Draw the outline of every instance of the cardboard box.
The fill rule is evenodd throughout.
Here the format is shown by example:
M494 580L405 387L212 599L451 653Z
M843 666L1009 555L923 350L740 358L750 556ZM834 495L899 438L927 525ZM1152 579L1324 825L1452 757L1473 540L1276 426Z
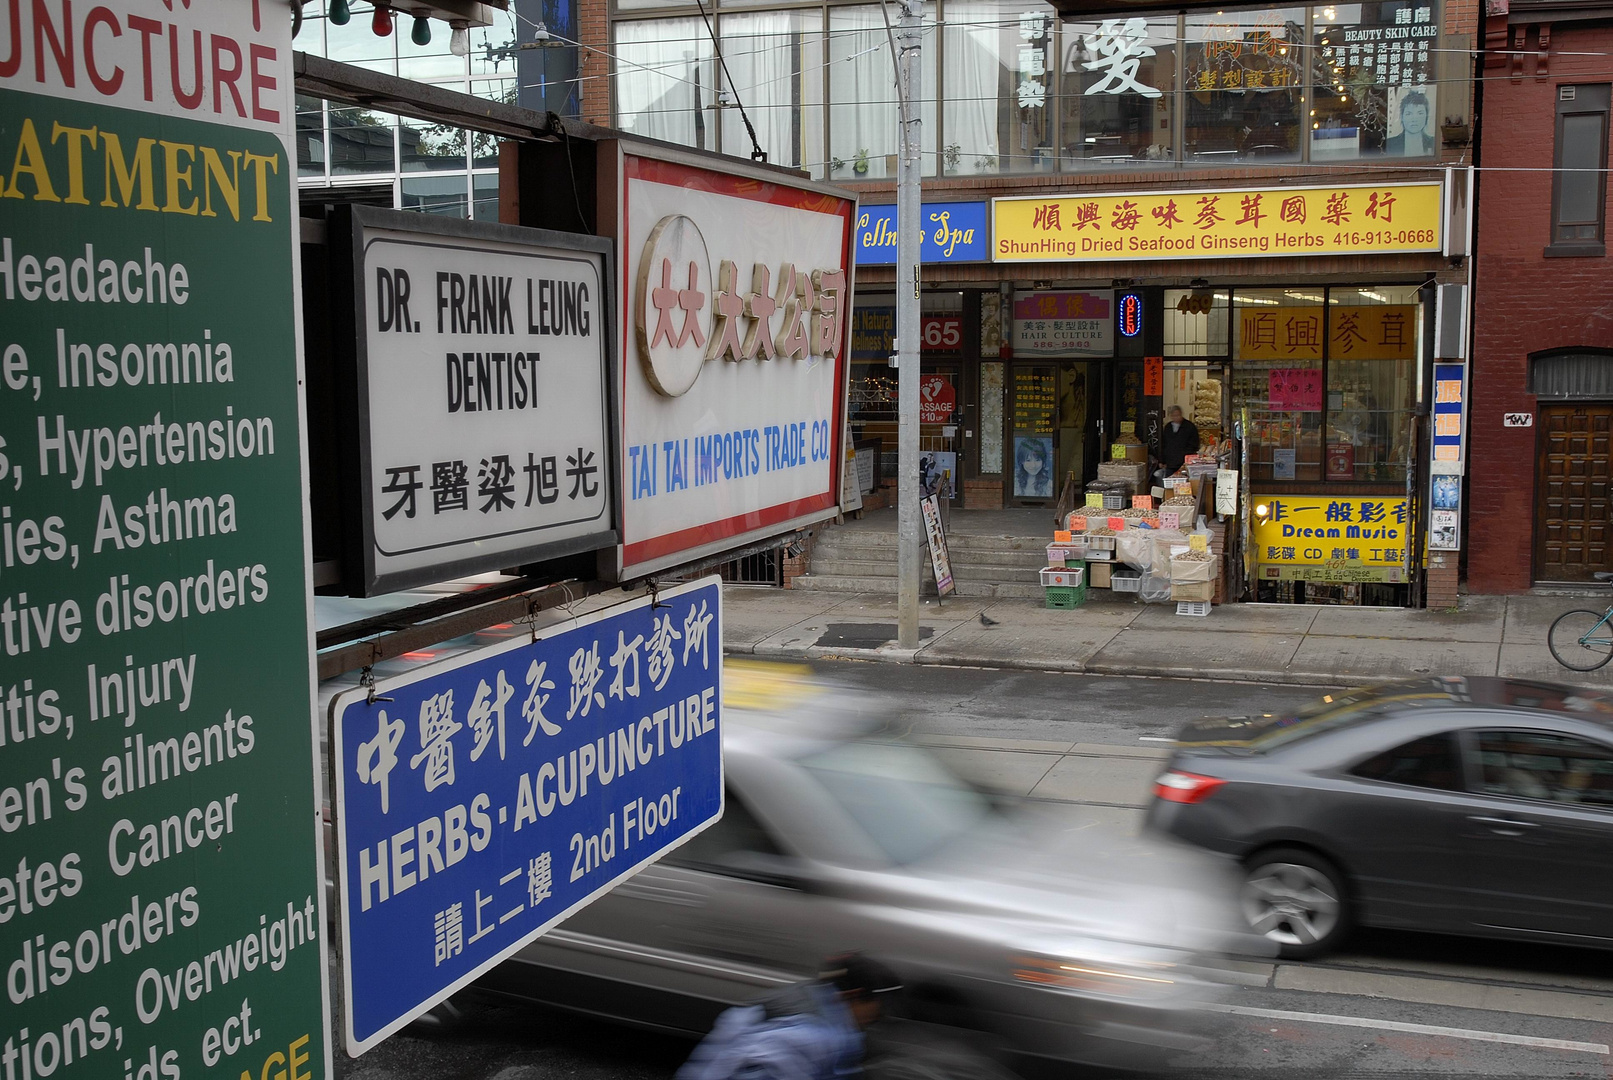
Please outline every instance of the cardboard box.
M1100 463L1097 468L1098 479L1106 481L1120 481L1129 484L1133 492L1147 490L1147 463L1111 461Z
M1089 586L1100 588L1111 588L1113 568L1110 563L1094 562L1088 566Z
M1119 461L1123 460L1128 463L1141 463L1145 465L1148 459L1148 451L1146 446L1140 443L1133 444L1129 443L1123 444L1117 443L1112 446L1112 452L1124 448L1125 454L1123 459L1116 455L1112 460Z
M1184 601L1211 601L1214 593L1214 583L1209 581L1177 583L1173 581L1171 588L1171 600L1179 602Z

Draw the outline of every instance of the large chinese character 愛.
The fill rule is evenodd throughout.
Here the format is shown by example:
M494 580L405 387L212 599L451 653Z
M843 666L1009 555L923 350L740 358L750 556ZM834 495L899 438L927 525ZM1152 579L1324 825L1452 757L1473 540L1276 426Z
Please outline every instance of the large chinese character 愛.
M452 785L455 781L452 736L463 729L463 725L453 717L453 692L451 689L421 701L418 723L421 750L410 759L410 769L418 769L423 761L426 766L424 774L425 789L428 793L445 784Z
M597 685L604 675L597 640L588 649L578 648L570 658L568 666L572 682L570 690L570 703L566 716L567 721L580 713L585 718L596 703L602 709L605 705L604 695L597 690Z
M1085 94L1116 94L1132 91L1150 99L1163 96L1159 89L1139 83L1137 77L1142 59L1155 55L1155 50L1146 44L1148 35L1146 21L1140 17L1131 17L1122 24L1118 19L1105 19L1092 41L1093 58L1082 65L1086 71L1104 71L1103 77L1085 90Z
M473 745L470 757L472 761L478 760L490 743L493 735L497 735L498 754L501 761L505 758L505 711L514 691L501 668L496 674L497 694L493 697L493 690L485 680L480 680L471 705L466 714L466 721L472 729Z

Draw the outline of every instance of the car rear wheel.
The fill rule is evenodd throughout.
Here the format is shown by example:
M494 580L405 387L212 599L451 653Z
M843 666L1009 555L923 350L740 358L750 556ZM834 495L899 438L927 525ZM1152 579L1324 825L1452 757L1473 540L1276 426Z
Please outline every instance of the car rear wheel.
M1297 849L1275 849L1259 854L1247 864L1240 904L1252 929L1275 944L1283 957L1304 958L1327 952L1339 943L1348 927L1348 904L1342 876L1329 862L1311 853Z

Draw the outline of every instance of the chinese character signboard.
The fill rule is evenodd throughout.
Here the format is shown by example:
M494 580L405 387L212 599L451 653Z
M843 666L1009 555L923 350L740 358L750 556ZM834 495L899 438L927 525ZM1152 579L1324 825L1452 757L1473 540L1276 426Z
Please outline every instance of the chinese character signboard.
M362 492L354 502L362 529L366 595L614 545L606 388L608 376L608 241L357 206L352 213L360 407L354 426Z
M11 1078L147 1078L330 1075L318 808L299 321L292 42L285 4L102 2L8 4L0 63L0 332L3 343L0 480L4 495L2 684L8 701L0 755L0 954L5 970L2 1072Z
M341 696L331 704L347 1044L351 1053L362 1052L616 884L719 818L723 807L721 587L708 578L555 624L529 640L513 640Z
M1433 388L1431 454L1430 472L1434 474L1459 475L1463 472L1465 431L1466 366L1459 363L1436 363L1433 367Z
M620 287L623 304L620 408L622 539L614 572L623 581L768 538L837 514L839 505L840 439L845 414L847 317L852 301L851 252L856 202L836 189L731 162L721 172L686 163L670 150L665 161L606 142L601 144L601 165L620 195L613 217L620 248Z
M987 234L988 208L985 202L959 202L955 203L924 203L921 208L921 262L926 263L988 262L991 256ZM859 209L855 234L855 254L857 265L894 265L897 261L897 207L893 205L861 205Z
M1017 357L1108 357L1114 353L1113 293L1108 290L1087 292L1017 292L1013 304L1013 354Z
M1371 360L1408 360L1416 358L1419 335L1419 308L1415 305L1386 305L1357 307L1309 305L1269 307L1241 305L1237 316L1238 358L1242 360L1282 361L1322 361L1324 337L1329 344L1332 359Z
M1256 502L1250 538L1261 580L1307 580L1341 582L1399 582L1405 580L1409 526L1408 500L1404 497L1333 498L1304 496L1262 496Z
M1323 385L1323 374L1320 368L1273 368L1268 371L1268 410L1320 411L1322 407Z
M1442 186L1436 182L1372 186L1198 190L1050 197L1018 197L993 199L993 260L999 262L1094 261L1214 257L1227 258L1441 251L1444 224Z

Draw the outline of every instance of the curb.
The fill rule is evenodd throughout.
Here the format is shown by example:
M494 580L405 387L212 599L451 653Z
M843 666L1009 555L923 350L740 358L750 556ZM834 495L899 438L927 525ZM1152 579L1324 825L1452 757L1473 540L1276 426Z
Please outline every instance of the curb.
M835 659L895 663L910 663L916 666L983 668L1056 674L1174 679L1198 681L1250 683L1269 685L1311 686L1328 689L1392 681L1404 676L1392 673L1351 676L1341 682L1339 672L1254 671L1245 669L1218 669L1212 676L1202 669L1160 665L1097 663L1089 665L1078 661L1023 659L991 657L933 657L923 650L830 648L770 649L758 653L754 643L724 645L724 654L740 656L762 656L793 660Z

